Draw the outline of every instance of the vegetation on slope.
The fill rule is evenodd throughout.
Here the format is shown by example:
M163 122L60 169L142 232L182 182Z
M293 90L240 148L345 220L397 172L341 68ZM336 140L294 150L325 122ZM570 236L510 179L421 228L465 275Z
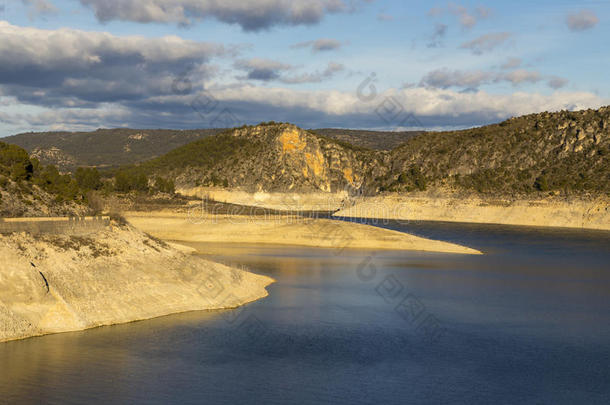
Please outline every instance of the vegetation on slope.
M522 195L535 193L588 194L610 194L610 107L597 110L534 114L508 120L499 124L466 130L423 134L412 139L389 153L388 163L392 166L387 175L378 179L381 190L409 191L431 187L498 195Z
M182 186L216 186L233 188L237 187L251 191L263 190L270 191L333 191L343 188L349 183L361 183L364 178L364 173L373 169L366 167L372 163L365 155L375 153L361 148L302 130L291 124L270 122L252 126L244 126L188 144L157 158L137 166L138 170L174 179Z
M610 194L610 106L597 110L533 114L508 120L499 124L465 130L403 135L408 139L402 145L390 151L379 151L331 138L325 131L304 131L290 124L272 122L226 130L181 146L163 155L140 164L125 166L102 173L102 178L90 169L78 169L71 180L51 168L44 168L34 159L30 160L31 168L23 166L27 152L15 150L7 151L4 177L25 179L29 176L37 177L40 186L66 199L78 200L79 190L98 190L123 193L135 192L174 194L174 182L181 186L216 186L254 191L258 190L292 192L355 190L368 194L383 192L412 192L432 189L444 193L472 193L497 196L558 195L593 195ZM15 166L13 159L22 163Z
M389 151L399 146L413 137L422 134L422 131L382 131L360 130L346 129L324 128L320 129L310 130L310 132L348 144L372 150Z
M78 166L116 167L150 159L168 152L187 143L219 133L221 129L176 130L154 129L133 129L119 128L117 129L101 129L91 132L58 132L24 133L4 138L2 141L20 146L27 150L43 164L53 164L63 171L74 171Z
M0 216L10 217L15 216L76 215L81 214L88 210L85 205L87 189L76 179L68 175L61 175L55 166L42 166L36 158L31 158L25 150L15 145L11 145L0 142Z

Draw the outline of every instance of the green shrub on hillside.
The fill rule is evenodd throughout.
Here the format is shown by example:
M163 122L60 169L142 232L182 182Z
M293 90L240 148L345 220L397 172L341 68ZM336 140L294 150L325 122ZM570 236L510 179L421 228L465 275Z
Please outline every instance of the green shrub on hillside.
M148 191L148 177L141 168L127 168L125 169L121 169L117 171L114 177L114 185L115 191L126 193L132 191Z
M84 168L80 167L75 171L74 177L78 184L80 188L86 191L93 190L98 190L102 187L102 183L100 174L96 168Z

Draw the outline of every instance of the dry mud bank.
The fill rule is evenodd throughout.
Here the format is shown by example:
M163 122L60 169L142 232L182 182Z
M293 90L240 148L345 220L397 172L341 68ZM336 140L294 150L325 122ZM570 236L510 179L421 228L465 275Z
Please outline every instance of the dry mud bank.
M557 199L531 200L487 200L476 198L461 199L457 198L413 197L391 195L358 199L352 206L336 212L334 216L351 217L408 220L439 221L481 223L533 226L562 227L610 230L610 199L604 198L585 200L576 199L570 200Z
M451 253L480 254L477 250L455 244L423 238L395 231L360 224L324 219L303 218L292 216L245 216L211 215L203 213L196 215L167 211L155 212L125 212L125 217L134 226L161 239L191 242L215 242L238 243L277 244L343 249L355 248L360 249L386 249L427 251Z
M266 296L266 287L273 279L215 263L184 253L129 226L112 223L108 229L84 236L52 235L33 235L26 233L14 233L0 236L0 342L53 333L82 330L99 326L123 323L194 310L233 308Z
M347 192L330 193L326 192L298 193L264 192L258 192L252 193L239 190L231 190L209 187L180 188L176 191L185 196L201 198L208 198L220 202L228 203L252 207L259 207L282 211L334 211L340 209L348 196Z

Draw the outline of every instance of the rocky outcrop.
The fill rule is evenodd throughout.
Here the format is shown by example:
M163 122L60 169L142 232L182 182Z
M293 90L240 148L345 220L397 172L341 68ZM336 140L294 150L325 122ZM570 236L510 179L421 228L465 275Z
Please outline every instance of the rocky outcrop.
M333 193L349 188L360 188L364 183L368 173L372 170L375 162L367 161L362 151L348 148L331 140L320 137L290 124L249 127L235 130L233 136L249 139L254 139L265 146L259 157L252 157L254 161L259 161L263 166L250 165L250 176L242 178L242 185L252 189L250 184L244 184L245 180L258 180L255 191L306 192L319 191ZM257 166L265 170L257 170Z
M154 161L149 165L158 173L175 177L177 187L183 189L198 187L221 186L227 189L236 189L252 193L259 192L280 192L301 193L324 192L331 193L340 192L346 189L362 189L372 182L371 175L384 170L379 164L378 156L381 152L367 151L323 137L301 129L291 124L274 124L237 128L218 136L188 145ZM199 157L206 154L212 157L203 161ZM166 167L178 167L167 171Z

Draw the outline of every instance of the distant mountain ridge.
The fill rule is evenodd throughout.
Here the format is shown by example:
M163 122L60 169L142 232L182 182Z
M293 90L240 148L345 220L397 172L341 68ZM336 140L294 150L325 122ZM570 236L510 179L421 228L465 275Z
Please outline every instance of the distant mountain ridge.
M63 171L73 170L79 166L114 167L150 159L168 152L173 149L193 141L222 132L222 129L178 130L152 129L120 129L100 129L90 132L57 132L25 133L11 136L1 139L7 143L15 144L25 149L44 164L53 164Z
M325 135L319 130L303 130L293 125L273 122L221 131L205 136L192 130L192 135L202 137L157 157L137 163L144 154L136 156L133 151L125 152L124 159L131 157L126 170L137 170L139 176L161 176L175 181L177 187L210 186L252 191L305 192L311 191L334 192L345 189L369 195L387 192L403 193L430 190L443 194L470 193L493 196L562 195L610 195L610 106L597 110L548 112L509 119L501 123L467 130L441 132L405 133L406 141L391 150L376 150L346 142L343 136L334 135L337 139ZM127 138L136 141L145 140L147 135L141 132L127 132ZM49 148L43 152L64 158L61 148Z
M189 130L116 128L118 129L100 129L89 132L32 132L19 134L3 138L2 141L20 146L25 149L44 164L53 164L63 171L71 171L80 166L87 167L113 167L145 161L162 155L174 149L194 141L220 133L226 129L197 129ZM422 132L393 132L335 129L315 129L315 133L362 147L379 150L389 150L399 145L411 137Z

